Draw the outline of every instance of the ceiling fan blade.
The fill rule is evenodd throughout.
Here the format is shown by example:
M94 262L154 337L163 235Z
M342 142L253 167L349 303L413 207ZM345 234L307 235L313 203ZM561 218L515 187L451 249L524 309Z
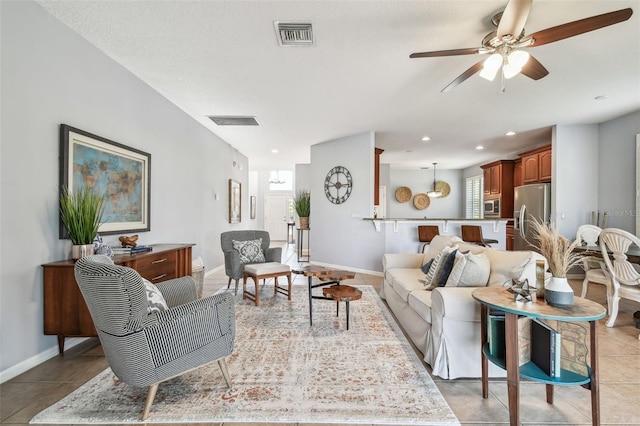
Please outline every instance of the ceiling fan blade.
M500 19L497 31L498 38L505 41L518 39L523 30L531 8L532 0L510 0L507 5Z
M548 70L536 59L532 56L530 56L528 62L522 67L521 74L522 74L534 80L538 80L544 77L549 74Z
M450 56L465 55L486 53L489 51L483 47L478 48L470 48L458 49L424 52L412 53L409 58L437 57Z
M451 90L472 76L477 73L483 68L483 64L484 60L482 60L471 67L464 72L448 85L440 91L443 93Z
M530 46L538 46L561 40L585 33L628 20L634 11L630 8L620 10L599 15L567 23L561 25L536 32L526 37L524 41L532 40Z

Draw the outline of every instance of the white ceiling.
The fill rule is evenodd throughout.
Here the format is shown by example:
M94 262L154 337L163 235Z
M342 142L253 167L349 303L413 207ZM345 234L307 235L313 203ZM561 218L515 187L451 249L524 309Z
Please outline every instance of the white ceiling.
M408 59L412 52L479 47L484 36L493 29L489 18L506 5L505 1L79 1L68 1L38 1L40 5L249 158L250 169L291 169L295 163L308 163L312 144L367 131L376 131L376 146L385 150L381 161L396 167L422 167L438 161L438 168L457 169L489 161L550 140L550 125L597 123L640 109L640 0L560 1L535 0L525 28L527 34L570 21L629 7L635 10L629 21L529 50L549 71L548 76L536 82L520 75L507 81L506 93L500 93L500 78L491 83L475 75L448 93L439 91L482 57L477 55ZM312 21L315 39L314 47L279 47L273 22L283 20ZM208 120L207 115L256 115L260 127L221 127ZM503 136L509 129L519 133L514 137ZM421 142L422 135L430 135L431 142ZM476 145L485 145L484 151L475 150ZM593 100L597 96L608 96L603 100Z

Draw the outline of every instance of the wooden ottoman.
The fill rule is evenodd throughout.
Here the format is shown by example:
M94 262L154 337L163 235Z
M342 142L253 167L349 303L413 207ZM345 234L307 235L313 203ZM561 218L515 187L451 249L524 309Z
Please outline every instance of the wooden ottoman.
M266 263L261 263L245 265L243 273L243 299L248 299L254 301L256 306L259 306L259 280L261 279L274 278L274 295L280 293L288 296L288 300L291 300L292 281L291 278L291 270L289 265L283 264L276 262L268 262ZM255 293L249 293L246 286L248 277L252 277L255 284ZM287 288L281 287L278 284L278 277L287 276L288 284Z

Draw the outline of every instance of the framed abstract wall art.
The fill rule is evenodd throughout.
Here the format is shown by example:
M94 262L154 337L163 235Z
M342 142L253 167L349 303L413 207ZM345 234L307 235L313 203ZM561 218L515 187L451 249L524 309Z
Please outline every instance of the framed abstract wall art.
M241 183L233 179L229 179L229 223L241 223Z
M150 183L151 155L147 153L61 123L60 130L60 190L65 187L71 192L88 187L93 189L105 197L105 208L99 234L114 234L128 232L150 231ZM60 238L66 238L66 230L60 221Z

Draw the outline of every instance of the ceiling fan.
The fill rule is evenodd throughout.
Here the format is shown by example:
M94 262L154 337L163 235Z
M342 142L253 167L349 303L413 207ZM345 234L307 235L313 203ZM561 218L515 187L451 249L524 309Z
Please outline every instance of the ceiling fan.
M493 16L492 22L498 29L486 35L482 42L482 47L457 49L414 53L409 58L435 57L480 54L489 54L489 57L475 64L464 72L444 88L440 92L447 92L477 73L483 78L492 81L500 69L502 70L502 91L506 90L504 81L520 73L534 80L538 80L549 74L548 70L537 60L523 49L539 46L561 40L628 20L633 12L631 8L623 9L567 23L539 31L529 35L525 35L524 26L530 11L532 0L509 0L504 11Z

